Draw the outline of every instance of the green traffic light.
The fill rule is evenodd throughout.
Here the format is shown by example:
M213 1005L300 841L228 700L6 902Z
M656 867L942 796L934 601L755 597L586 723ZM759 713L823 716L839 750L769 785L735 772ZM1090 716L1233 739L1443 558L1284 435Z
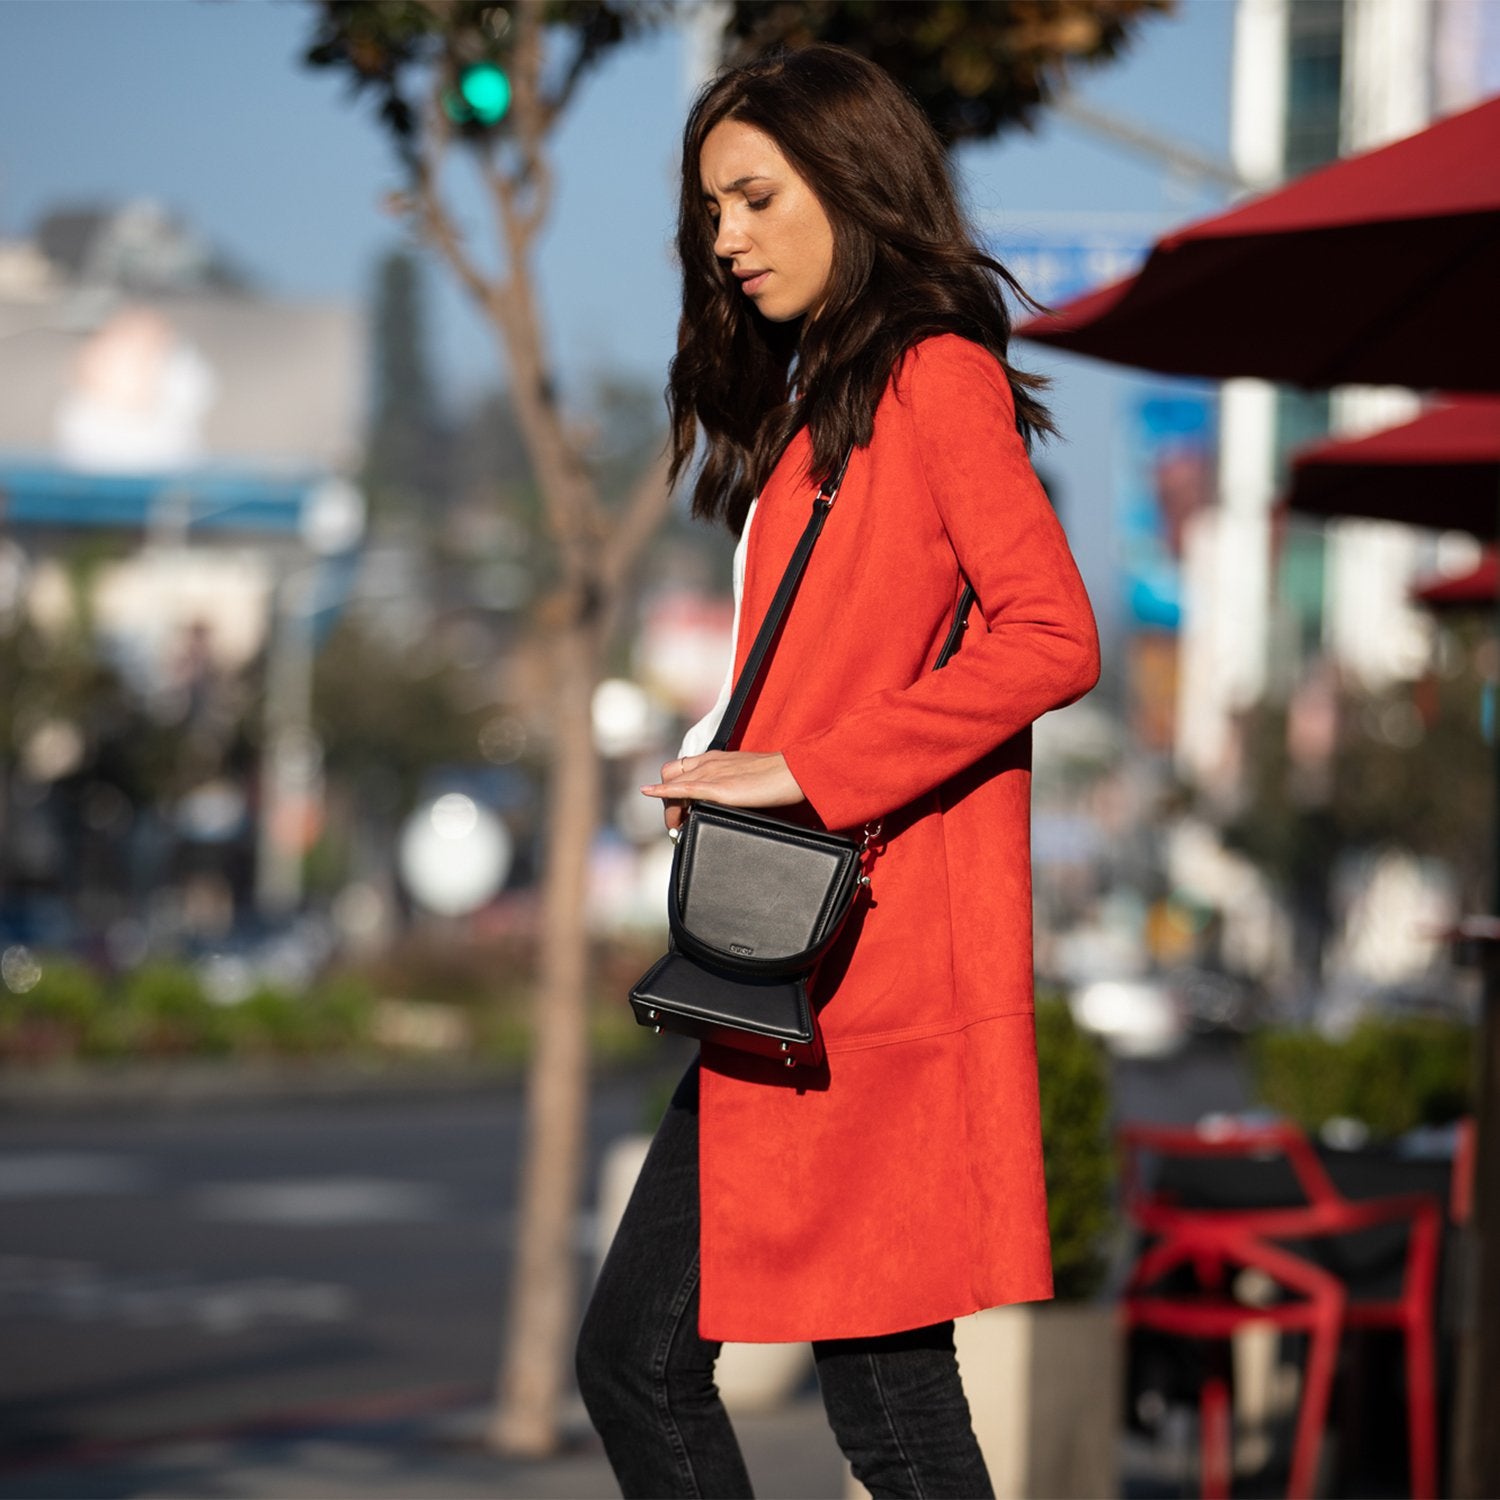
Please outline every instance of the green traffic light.
M480 125L492 126L503 118L509 107L512 92L510 82L505 72L493 63L479 63L465 69L459 81L459 91L474 121Z

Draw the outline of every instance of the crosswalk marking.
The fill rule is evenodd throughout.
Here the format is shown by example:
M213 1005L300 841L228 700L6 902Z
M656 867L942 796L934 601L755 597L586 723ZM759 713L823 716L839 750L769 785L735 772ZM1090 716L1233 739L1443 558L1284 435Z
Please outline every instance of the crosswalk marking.
M40 1152L36 1153L0 1153L0 1201L59 1196L90 1196L139 1193L151 1185L153 1174L148 1163L139 1157L101 1153Z
M214 1183L195 1189L190 1195L191 1206L200 1217L224 1221L306 1227L318 1227L387 1222L428 1222L443 1217L446 1206L443 1194L432 1184L371 1177L289 1178L256 1182Z
M112 1323L140 1329L190 1326L212 1335L231 1335L262 1324L316 1324L347 1321L355 1315L355 1301L351 1289L336 1284L276 1277L211 1280L189 1272L165 1271L142 1275L113 1274L93 1263L18 1256L0 1256L0 1319L38 1318L85 1324Z

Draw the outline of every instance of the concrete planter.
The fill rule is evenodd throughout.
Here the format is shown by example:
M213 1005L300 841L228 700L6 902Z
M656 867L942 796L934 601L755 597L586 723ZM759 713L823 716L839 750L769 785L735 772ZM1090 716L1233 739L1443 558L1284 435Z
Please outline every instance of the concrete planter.
M991 1309L956 1323L958 1357L978 1436L999 1500L1088 1500L1117 1494L1122 1368L1122 1346L1115 1307L1109 1304L1045 1302Z
M1100 1500L1118 1493L1117 1446L1121 1404L1122 1348L1115 1310L1111 1305L1047 1302L998 1307L955 1322L955 1344L976 1433L999 1500ZM853 1500L868 1493L850 1476L846 1493Z
M771 1410L791 1398L812 1371L811 1345L805 1344L725 1344L716 1366L715 1379L726 1408L733 1413ZM598 1259L601 1264L620 1221L646 1155L652 1137L642 1134L619 1138L607 1149L601 1168L597 1213Z

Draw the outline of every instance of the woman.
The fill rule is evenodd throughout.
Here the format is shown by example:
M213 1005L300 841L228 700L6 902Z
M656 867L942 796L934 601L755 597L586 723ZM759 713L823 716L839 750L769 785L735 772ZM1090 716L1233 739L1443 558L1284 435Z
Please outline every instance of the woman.
M580 1388L626 1495L748 1496L749 1479L712 1379L720 1341L812 1341L830 1424L858 1476L876 1497L990 1495L953 1354L953 1317L1051 1293L1034 1047L1029 868L1029 724L1089 690L1099 670L1094 621L1063 534L1027 460L1029 435L1051 425L1035 394L1041 382L1008 366L1004 269L977 249L961 218L938 139L912 100L878 67L840 48L816 46L723 74L697 100L686 127L679 241L684 306L671 380L675 476L704 442L693 512L739 531L743 580L734 671L741 668L821 483L854 446L846 476L732 750L680 755L644 793L663 800L671 828L690 799L762 808L841 832L881 823L871 886L813 979L827 1066L794 1072L709 1043L673 1098L600 1278L579 1342ZM967 577L980 600L961 650L940 672L931 671Z

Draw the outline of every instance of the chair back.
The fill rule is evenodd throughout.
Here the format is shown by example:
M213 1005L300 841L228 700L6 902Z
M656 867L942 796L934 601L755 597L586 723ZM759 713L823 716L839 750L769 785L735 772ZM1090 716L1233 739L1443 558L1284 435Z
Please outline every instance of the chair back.
M1117 1136L1122 1155L1122 1177L1127 1215L1141 1227L1147 1227L1175 1205L1169 1177L1165 1185L1157 1178L1147 1179L1145 1159L1154 1159L1159 1167L1169 1162L1235 1159L1263 1164L1266 1172L1258 1174L1254 1207L1264 1210L1270 1198L1280 1198L1282 1207L1326 1209L1346 1203L1305 1134L1295 1126L1282 1122L1255 1124L1209 1120L1193 1128L1132 1122L1120 1126ZM1233 1175L1226 1174L1213 1184L1225 1190L1218 1210L1229 1216L1239 1207L1232 1194ZM1194 1204L1196 1211L1216 1211L1200 1201ZM1218 1198L1211 1191L1194 1197ZM1274 1189L1267 1194L1268 1177Z

